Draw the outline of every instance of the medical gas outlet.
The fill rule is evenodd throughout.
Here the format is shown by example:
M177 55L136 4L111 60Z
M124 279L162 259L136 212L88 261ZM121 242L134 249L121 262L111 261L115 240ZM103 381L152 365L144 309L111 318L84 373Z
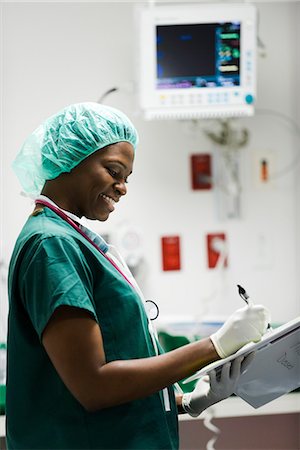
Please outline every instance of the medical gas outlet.
M227 242L225 233L211 233L206 235L207 253L207 264L209 269L220 267L227 267L228 263L228 255Z

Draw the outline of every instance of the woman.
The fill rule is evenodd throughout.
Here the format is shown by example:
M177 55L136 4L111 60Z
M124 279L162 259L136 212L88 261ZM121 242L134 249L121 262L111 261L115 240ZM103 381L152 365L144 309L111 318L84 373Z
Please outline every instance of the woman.
M140 291L133 278L110 251L101 237L87 229L81 222L82 217L105 222L113 211L116 203L127 193L126 182L132 171L137 138L136 130L126 116L118 110L94 103L84 103L69 106L42 124L26 141L14 163L14 168L24 189L28 194L37 196L35 209L27 221L17 240L10 264L9 293L10 304L8 341L7 422L7 449L178 449L177 407L195 416L209 405L231 395L240 374L250 361L239 358L234 364L225 366L220 380L211 379L211 385L204 393L199 388L189 395L174 395L173 384L213 361L233 353L247 342L259 340L266 329L269 315L262 306L249 307L236 311L218 332L210 337L164 354L159 347L145 311Z

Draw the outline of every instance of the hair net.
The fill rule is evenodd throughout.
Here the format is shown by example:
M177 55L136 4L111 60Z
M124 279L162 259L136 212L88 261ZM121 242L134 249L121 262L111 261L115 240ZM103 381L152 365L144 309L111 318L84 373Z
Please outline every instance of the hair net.
M46 180L54 179L62 173L70 171L87 157L96 151L109 145L120 142L130 142L135 150L138 140L137 131L126 115L117 109L96 103L89 102L71 105L49 118L38 127L26 140L13 163L13 168L25 193L34 196L40 193Z

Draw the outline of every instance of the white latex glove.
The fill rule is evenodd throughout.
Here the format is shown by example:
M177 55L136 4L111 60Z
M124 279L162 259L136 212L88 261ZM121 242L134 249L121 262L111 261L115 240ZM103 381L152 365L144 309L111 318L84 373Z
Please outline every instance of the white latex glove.
M182 407L187 413L193 417L196 417L208 407L218 402L227 398L234 393L239 380L240 375L246 372L256 353L253 352L246 357L242 356L238 357L233 361L228 362L223 365L221 372L217 373L216 369L211 371L209 374L209 381L206 376L199 380L193 392L184 394L182 400Z
M250 304L236 311L231 315L220 329L210 337L217 352L222 359L232 354L249 342L258 342L265 333L269 322L270 322L270 315L267 309L261 305L254 305Z

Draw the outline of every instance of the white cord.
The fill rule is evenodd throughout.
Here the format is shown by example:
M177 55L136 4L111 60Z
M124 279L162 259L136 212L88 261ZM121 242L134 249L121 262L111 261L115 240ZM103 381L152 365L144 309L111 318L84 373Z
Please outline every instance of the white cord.
M258 115L266 115L273 116L277 118L281 119L286 122L290 127L291 125L293 131L300 142L300 128L294 120L288 116L280 112L273 110L266 109L262 109L258 108L256 111ZM271 173L269 177L270 180L273 180L285 175L290 172L298 168L300 161L300 153L298 153L294 159L285 167L281 170L273 174Z
M221 432L219 428L212 423L212 419L214 418L214 409L215 408L211 407L204 411L204 419L203 423L206 428L214 433L214 436L208 441L206 446L206 450L215 450L214 444L215 444Z
M195 326L197 327L201 324L202 318L206 316L209 312L213 299L218 297L219 292L221 291L221 286L220 288L222 273L223 275L228 253L228 246L225 240L216 237L213 241L212 245L213 245L214 250L218 252L219 254L214 271L215 276L213 281L213 285L211 289L211 293L205 297L201 297L201 301L202 311L196 316L195 321L197 325ZM196 331L194 334L198 334Z

